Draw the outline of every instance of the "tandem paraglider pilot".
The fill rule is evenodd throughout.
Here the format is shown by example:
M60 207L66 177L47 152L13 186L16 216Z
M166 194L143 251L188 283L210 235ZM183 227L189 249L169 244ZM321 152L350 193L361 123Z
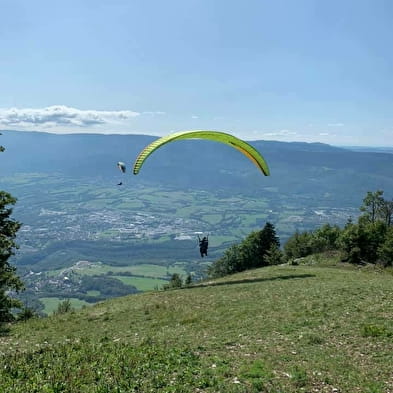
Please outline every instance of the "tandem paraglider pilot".
M208 244L208 236L201 239L200 238L198 234L199 245L201 257L207 256Z

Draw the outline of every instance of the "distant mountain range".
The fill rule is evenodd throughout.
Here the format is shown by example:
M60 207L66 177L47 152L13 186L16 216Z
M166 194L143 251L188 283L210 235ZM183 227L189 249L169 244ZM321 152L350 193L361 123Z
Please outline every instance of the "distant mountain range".
M345 204L358 206L367 191L382 189L387 197L393 195L393 154L379 151L355 151L351 148L342 148L320 143L312 143L264 141L254 141L250 142L265 158L270 168L271 176L265 178L248 159L237 151L225 145L209 141L197 140L179 141L164 146L149 157L138 176L131 175L133 163L141 149L157 138L152 136L138 135L69 134L63 135L38 132L2 131L0 142L7 150L0 155L0 176L5 176L20 172L60 173L66 176L79 177L99 177L105 179L118 179L122 176L116 167L117 161L124 161L129 169L123 178L136 184L147 183L181 188L224 189L254 194L267 193L271 191L288 194L301 198L320 198L328 203Z
M375 147L357 146L345 146L344 148L355 151L364 152L372 152L385 153L389 153L393 154L393 147Z

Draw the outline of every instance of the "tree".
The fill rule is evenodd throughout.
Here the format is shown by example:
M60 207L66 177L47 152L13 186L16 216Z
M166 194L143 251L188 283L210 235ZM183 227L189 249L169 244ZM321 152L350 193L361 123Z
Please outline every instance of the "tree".
M369 191L363 200L363 204L360 208L361 211L365 213L359 220L365 220L369 221L373 223L377 220L379 211L383 200L382 196L384 191L378 190L373 193Z
M378 211L379 215L384 222L387 226L391 226L393 223L393 200L389 201L383 199L379 207Z
M21 308L22 306L20 302L10 296L10 292L15 291L17 292L23 289L23 284L19 277L15 274L16 268L10 265L9 258L14 255L14 251L17 247L15 240L16 234L22 224L10 218L12 211L10 205L14 205L17 201L8 193L0 190L0 327L4 322L8 322L14 319L12 312L12 308ZM0 146L0 153L5 150L3 146Z
M266 260L266 257L269 251L270 250L275 247L279 249L280 245L280 241L277 235L275 230L274 225L269 222L267 222L262 230L258 234L258 244L261 261L260 266L268 265L269 264Z
M340 235L341 229L337 226L332 226L329 224L325 224L313 232L311 242L312 252L315 253L333 250L337 248L336 242Z
M163 288L165 290L171 289L182 288L183 284L182 280L179 274L175 273L173 273L169 282L169 283L164 285Z
M270 248L267 252L265 258L266 263L269 265L278 265L283 263L284 261L284 257L283 253L280 249L276 244L272 244Z
M261 231L256 231L252 232L239 244L234 244L225 251L223 256L212 264L208 269L208 275L213 278L220 277L249 269L265 266L269 265L270 261L267 259L269 251L274 247L279 248L280 242L273 225L268 222Z
M308 255L312 254L312 241L313 237L312 233L306 232L300 233L296 230L295 234L290 237L287 241L284 246L285 255L288 260L292 260L298 258L304 257Z
M0 325L5 322L8 322L14 319L12 313L12 308L21 308L21 303L10 296L10 292L14 291L18 292L24 288L23 284L19 277L16 274L16 268L10 265L9 259L14 253L17 246L15 242L16 234L22 224L10 218L13 209L8 206L15 204L16 200L8 193L0 190Z
M376 263L378 258L378 250L385 241L386 233L388 228L384 222L379 220L372 224L364 225L362 229L364 236L364 241L359 245L362 251L362 255L363 259L369 263Z
M192 281L192 275L189 273L186 278L184 284L187 286L191 285Z
M227 249L225 251L221 258L220 258L214 262L208 267L207 272L209 277L216 278L221 277L238 272L245 270L243 263L244 262L242 253L242 249L241 245L237 244L233 244Z
M380 221L371 222L366 222L360 219L360 223L347 225L341 233L337 243L343 255L343 261L347 261L351 263L375 263L378 258L378 251L382 243L384 243L387 230L387 227L384 222Z
M393 227L389 227L385 237L385 241L379 246L378 251L378 257L380 262L385 266L393 266Z

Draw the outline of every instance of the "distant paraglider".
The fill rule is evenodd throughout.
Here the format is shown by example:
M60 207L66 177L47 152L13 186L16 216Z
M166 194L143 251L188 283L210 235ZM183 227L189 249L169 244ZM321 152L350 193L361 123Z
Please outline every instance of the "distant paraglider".
M118 161L117 166L122 173L125 173L126 171L126 166L124 162L119 162Z
M193 131L185 131L179 132L162 137L145 147L138 156L134 164L133 171L134 175L137 175L145 161L155 150L166 144L177 140L192 139L205 139L223 143L235 148L249 158L266 177L270 174L268 166L261 154L252 146L246 142L232 135L223 132L204 130L197 130Z
M122 173L125 173L126 171L126 166L124 162L119 162L118 161L117 166ZM121 186L123 184L121 180L120 182L116 184L119 186Z

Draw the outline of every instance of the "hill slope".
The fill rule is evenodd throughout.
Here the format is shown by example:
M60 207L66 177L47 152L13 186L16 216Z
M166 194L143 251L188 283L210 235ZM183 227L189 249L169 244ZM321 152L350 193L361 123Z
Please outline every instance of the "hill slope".
M5 392L257 392L261 391L272 392L391 392L393 388L391 369L393 349L393 276L386 273L348 268L305 266L276 266L238 274L194 288L162 292L152 292L107 301L80 311L19 324L12 329L12 335L0 337L0 391Z

